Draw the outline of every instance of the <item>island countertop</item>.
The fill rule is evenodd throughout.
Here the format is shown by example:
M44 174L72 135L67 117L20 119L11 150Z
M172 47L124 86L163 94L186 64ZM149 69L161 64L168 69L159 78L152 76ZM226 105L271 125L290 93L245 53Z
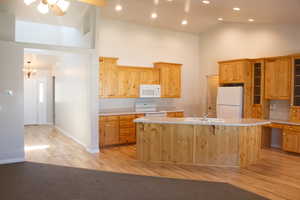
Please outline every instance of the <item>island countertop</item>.
M241 120L233 119L219 119L209 118L205 119L201 118L179 118L159 117L142 117L144 118L139 118L133 121L136 123L140 123L151 124L151 123L156 124L175 124L196 125L206 125L227 126L243 126L241 127L248 126L259 126L266 125L271 123L272 122L267 120L253 119L239 119Z

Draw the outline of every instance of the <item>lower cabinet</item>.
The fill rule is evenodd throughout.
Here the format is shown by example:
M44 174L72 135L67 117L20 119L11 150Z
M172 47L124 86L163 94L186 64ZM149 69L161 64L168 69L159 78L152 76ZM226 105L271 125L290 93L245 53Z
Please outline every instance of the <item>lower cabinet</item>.
M283 150L286 151L291 152L300 153L300 132L296 130L288 129L284 129L283 134Z
M135 126L134 119L145 116L143 115L121 115L119 116L106 116L100 117L100 121L99 140L100 148L102 148L106 146L116 145L127 144L136 143L136 131Z
M167 117L182 118L184 117L184 112L168 112L167 115Z
M134 122L133 121L137 118L143 117L146 115L142 114L136 114L138 115L133 115L105 116L101 116L99 120L100 122L99 138L99 142L100 148L102 148L108 146L117 145L128 144L132 144L136 143L136 127ZM169 117L175 117L179 118L184 117L184 113L182 112L168 112L167 115Z

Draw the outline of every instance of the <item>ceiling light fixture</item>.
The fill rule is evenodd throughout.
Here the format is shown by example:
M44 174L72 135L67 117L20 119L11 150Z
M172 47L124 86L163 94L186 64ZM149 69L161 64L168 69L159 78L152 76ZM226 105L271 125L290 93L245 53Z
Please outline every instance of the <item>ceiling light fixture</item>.
M118 4L117 4L115 8L116 12L117 10L118 12L123 10L123 9L122 5Z
M65 15L65 14L68 9L70 5L70 2L65 0L39 0L39 3L37 7L38 11L43 14L47 14L49 11L50 8L56 15L61 16ZM27 5L29 5L33 3L38 0L24 0L24 3Z
M61 12L66 12L68 9L70 5L70 2L63 0L58 0L58 2L56 2L56 5L63 11Z
M254 22L255 20L251 18L247 20L250 22Z
M27 66L23 68L23 71L27 78L29 79L38 72L37 71L37 70L33 68L31 68L30 64L31 66L31 61L27 61Z
M156 12L153 12L151 15L152 20L153 19L156 19L158 16Z
M220 17L219 19L218 17L218 21L223 21L224 19Z
M210 4L210 1L206 0L203 0L202 3L206 4Z
M27 5L29 5L35 2L37 0L24 0L24 3Z
M239 11L242 10L238 7L234 7L233 10L235 11Z
M57 3L59 1L57 0L47 0L47 2L49 5L53 5Z
M41 1L38 6L37 8L39 12L43 14L47 14L49 12L49 8L48 5Z
M185 26L186 25L188 24L188 21L186 20L182 20L181 24Z

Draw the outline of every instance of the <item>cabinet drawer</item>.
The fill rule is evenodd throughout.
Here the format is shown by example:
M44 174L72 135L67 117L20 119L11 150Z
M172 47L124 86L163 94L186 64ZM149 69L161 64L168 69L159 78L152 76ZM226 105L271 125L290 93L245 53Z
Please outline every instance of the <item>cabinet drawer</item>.
M120 136L127 136L131 134L134 134L135 132L135 128L120 128Z
M135 123L132 121L120 121L120 128L134 128L135 127Z
M139 118L145 117L145 114L138 114L134 117Z
M123 115L121 116L120 117L120 121L127 121L134 120L135 119L135 115Z
M119 116L101 116L100 119L100 121L115 121L119 120Z

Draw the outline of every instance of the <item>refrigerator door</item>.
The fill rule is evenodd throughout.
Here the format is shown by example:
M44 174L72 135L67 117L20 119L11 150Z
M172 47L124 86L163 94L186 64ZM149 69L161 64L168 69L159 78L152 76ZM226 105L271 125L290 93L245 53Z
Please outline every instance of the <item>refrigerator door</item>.
M242 114L243 110L242 111L242 106L223 105L217 105L217 118L222 119L240 119L242 118Z
M243 87L219 87L218 90L217 105L243 105Z

